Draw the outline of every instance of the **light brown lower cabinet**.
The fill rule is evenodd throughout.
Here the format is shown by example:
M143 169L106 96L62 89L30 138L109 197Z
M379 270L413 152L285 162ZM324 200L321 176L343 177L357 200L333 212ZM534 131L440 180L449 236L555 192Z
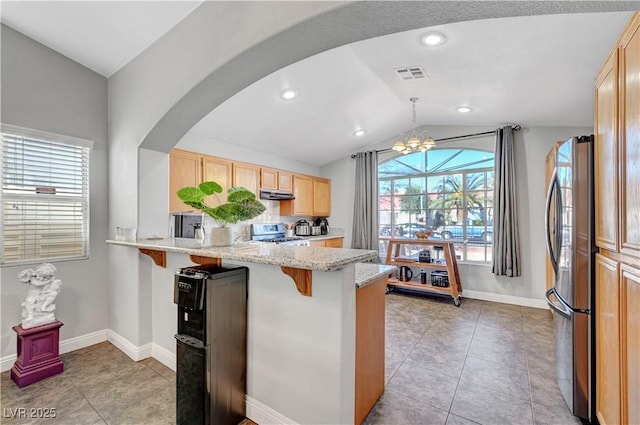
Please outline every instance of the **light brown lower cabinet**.
M631 267L625 264L621 264L621 317L622 333L621 337L622 345L622 393L623 413L622 424L640 424L640 269Z
M388 278L384 276L379 279L361 288L356 290L356 344L355 357L356 361L355 368L355 413L354 424L361 424L374 406L384 391L385 367L385 290Z
M617 262L597 253L595 270L596 278L596 300L597 304L596 327L596 415L601 425L615 425L620 424L620 411L621 407L620 398L620 353L619 324L620 320L619 309L619 292L618 288L619 276L619 266Z
M621 262L617 258L626 261L626 257L603 251L604 255L596 254L596 377L596 415L601 425L626 424L640 424L640 269ZM610 258L605 255L610 255L616 258Z
M332 239L314 240L310 241L310 246L326 247L341 248L343 247L343 239L345 238L330 238Z

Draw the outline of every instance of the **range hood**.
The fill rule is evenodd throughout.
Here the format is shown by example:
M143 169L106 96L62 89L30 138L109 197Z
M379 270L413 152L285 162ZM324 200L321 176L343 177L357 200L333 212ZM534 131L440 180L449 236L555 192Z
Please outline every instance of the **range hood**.
M288 191L268 189L260 189L260 199L269 200L291 200L295 199L293 193Z

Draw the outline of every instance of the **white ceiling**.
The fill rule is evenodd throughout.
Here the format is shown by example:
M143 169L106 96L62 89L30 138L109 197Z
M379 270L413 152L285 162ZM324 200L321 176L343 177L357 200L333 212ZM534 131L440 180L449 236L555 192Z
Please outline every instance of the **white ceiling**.
M331 50L299 62L276 72L251 85L215 109L190 131L196 134L320 166L365 147L391 138L412 129L410 97L419 97L416 122L427 129L435 125L494 126L516 123L525 126L593 126L593 83L598 70L630 16L630 12L531 16L462 22L432 28L447 35L447 43L436 47L425 47L418 42L425 30L410 31L363 41ZM105 76L112 75L192 11L200 2L3 2L1 12L4 23ZM424 80L403 81L395 75L394 68L421 65L428 76ZM280 90L289 86L298 89L301 97L290 101L279 99ZM472 106L473 112L463 115L454 110L459 105ZM352 134L356 128L365 128L368 132L359 139Z
M0 7L1 18L3 23L102 75L109 77L165 34L199 5L203 1L12 1L2 0Z

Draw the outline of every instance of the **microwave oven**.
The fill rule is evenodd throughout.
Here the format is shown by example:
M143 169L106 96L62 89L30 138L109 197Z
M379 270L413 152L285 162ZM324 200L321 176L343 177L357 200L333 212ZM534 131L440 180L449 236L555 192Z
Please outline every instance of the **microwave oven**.
M187 238L195 238L195 227L202 227L204 218L202 213L192 213L184 212L182 213L170 213L169 233L170 237Z

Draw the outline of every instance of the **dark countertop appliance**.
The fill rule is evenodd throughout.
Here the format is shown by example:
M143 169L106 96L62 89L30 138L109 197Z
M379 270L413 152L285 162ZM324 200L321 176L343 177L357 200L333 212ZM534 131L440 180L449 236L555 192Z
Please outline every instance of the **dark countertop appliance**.
M295 234L298 236L310 236L311 234L311 226L307 220L305 219L301 219L296 222L295 227Z
M203 213L196 213L180 212L178 213L171 213L170 216L169 233L170 237L187 238L195 238L196 229L198 228L202 229L203 219Z
M595 368L594 355L595 317L594 313L595 299L595 281L594 272L596 247L594 233L593 144L593 135L568 140L558 147L555 162L555 168L547 195L545 220L547 235L547 249L555 274L554 286L546 293L547 303L555 311L554 320L556 346L555 365L558 384L567 405L573 414L590 422L595 419Z
M323 235L328 235L329 226L328 222L326 218L318 218L313 222L314 226L319 226L320 228L320 234Z
M176 395L176 425L235 425L244 420L246 414L245 397L246 392L247 286L248 269L244 267L233 267L195 266L178 269L174 277L174 302L178 305L177 332L175 336L177 347Z

